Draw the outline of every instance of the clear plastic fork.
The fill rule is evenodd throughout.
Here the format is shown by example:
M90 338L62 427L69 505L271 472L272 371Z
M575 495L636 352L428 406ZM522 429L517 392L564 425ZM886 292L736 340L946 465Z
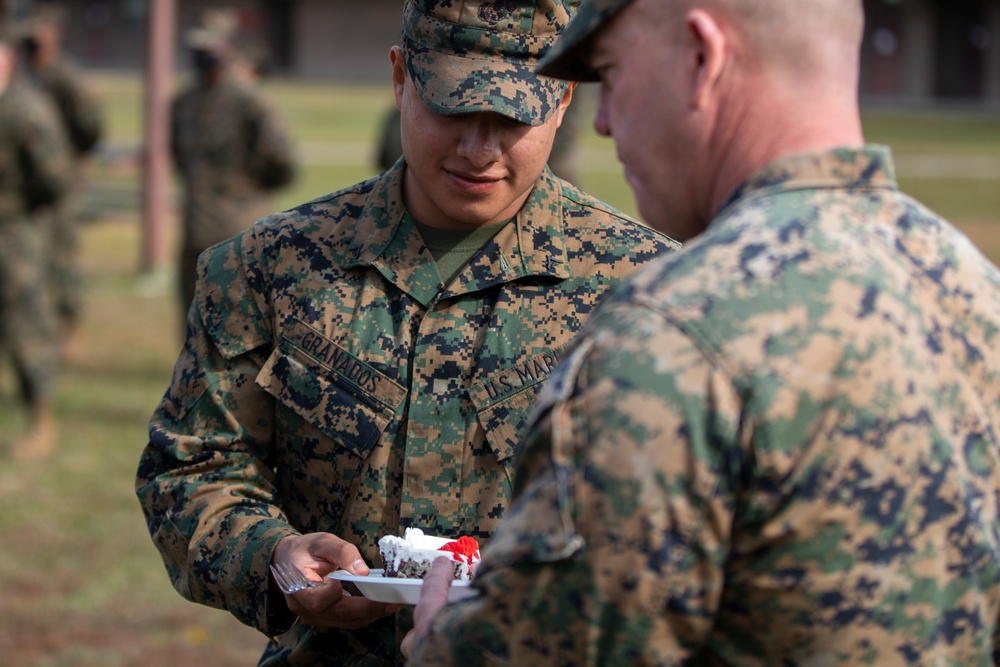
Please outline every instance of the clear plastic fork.
M309 579L293 564L289 562L279 562L274 564L270 565L270 570L283 594L289 595L302 590L320 585L319 583Z

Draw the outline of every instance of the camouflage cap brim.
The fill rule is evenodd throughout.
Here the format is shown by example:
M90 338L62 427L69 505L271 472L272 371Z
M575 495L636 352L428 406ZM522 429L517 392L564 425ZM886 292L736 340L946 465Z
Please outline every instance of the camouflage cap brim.
M569 85L564 81L538 75L533 69L534 64L513 63L500 59L441 53L404 41L405 59L408 72L422 101L435 113L446 115L483 112L492 112L531 126L542 125L553 117Z
M565 80L591 82L600 80L598 73L587 64L587 53L590 41L594 34L633 0L584 0L575 16L549 52L542 58L536 71L540 74Z

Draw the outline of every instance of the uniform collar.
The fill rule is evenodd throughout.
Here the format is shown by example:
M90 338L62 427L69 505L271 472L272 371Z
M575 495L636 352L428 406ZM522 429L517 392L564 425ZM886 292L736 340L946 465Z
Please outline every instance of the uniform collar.
M741 205L750 199L796 189L839 188L898 189L890 148L884 146L870 145L858 148L840 148L821 152L790 155L775 161L758 171L749 178L731 195L715 217L715 221L721 219L727 210Z
M563 213L562 185L546 166L524 205L516 216L516 235L503 249L514 261L512 267L520 271L520 275L547 276L562 279L570 277L566 244L566 220Z
M468 292L527 276L547 276L560 279L569 278L561 186L559 182L546 167L540 176L524 205L516 215L513 225L500 231L462 273L452 293ZM397 285L414 281L425 282L427 265L434 262L411 223L404 224L405 212L402 187L405 162L401 160L375 181L363 209L357 217L354 236L343 268L373 265Z
M405 210L402 193L402 181L404 170L403 162L399 161L375 181L354 224L354 234L343 268L352 268L364 265L371 265L385 250L396 235L404 218Z

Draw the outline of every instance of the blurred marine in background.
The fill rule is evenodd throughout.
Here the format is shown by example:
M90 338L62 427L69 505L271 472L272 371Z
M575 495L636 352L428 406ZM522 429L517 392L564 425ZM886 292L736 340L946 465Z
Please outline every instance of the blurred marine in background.
M30 411L27 432L8 447L14 459L40 459L51 455L56 443L56 426L53 405L53 395L59 359L59 341L49 286L45 231L39 222L43 211L58 206L68 187L70 178L70 149L56 111L47 98L15 74L17 54L15 37L10 26L0 24L0 351L11 356L19 385L19 394Z
M187 41L195 80L173 101L171 143L172 156L184 187L182 236L179 263L181 314L185 316L194 296L197 259L202 251L243 231L248 225L274 210L272 196L275 190L290 184L296 176L297 164L292 137L278 113L255 87L256 77L245 77L244 61L234 43L238 26L234 12L220 9L205 9L199 26L188 32Z
M73 159L73 175L66 194L50 211L47 247L50 275L54 290L53 296L60 332L64 360L70 360L78 357L81 338L79 328L83 306L82 282L79 266L79 207L85 176L85 159L94 152L103 133L102 109L97 99L85 86L85 73L65 55L61 47L65 18L64 10L58 4L36 3L32 8L32 17L22 28L20 41L24 67L33 82L50 97L58 113L71 147Z

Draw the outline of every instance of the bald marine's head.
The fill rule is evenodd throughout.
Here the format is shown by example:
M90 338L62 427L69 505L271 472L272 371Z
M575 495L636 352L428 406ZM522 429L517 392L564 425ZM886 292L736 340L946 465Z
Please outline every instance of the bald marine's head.
M575 19L540 64L540 72L552 76L603 82L594 122L598 132L613 138L642 216L651 224L682 240L699 234L728 195L755 170L790 153L817 151L863 143L857 97L859 60L864 18L860 0L584 0Z

